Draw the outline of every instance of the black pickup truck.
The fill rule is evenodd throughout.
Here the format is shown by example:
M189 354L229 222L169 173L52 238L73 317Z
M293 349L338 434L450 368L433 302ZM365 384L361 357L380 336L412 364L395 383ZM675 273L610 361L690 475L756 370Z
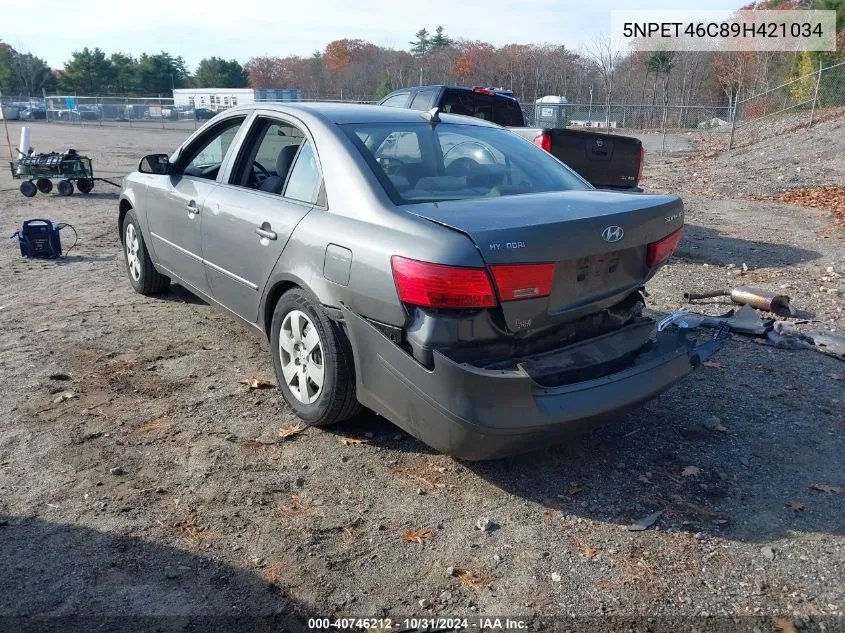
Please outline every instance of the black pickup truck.
M562 128L526 128L522 111L518 102L511 96L485 88L473 88L439 85L431 85L397 90L384 97L378 104L383 106L427 110L437 107L444 112L479 117L509 128L513 132L530 140L559 159L597 188L633 191L641 191L638 186L642 173L644 151L641 141L631 137Z

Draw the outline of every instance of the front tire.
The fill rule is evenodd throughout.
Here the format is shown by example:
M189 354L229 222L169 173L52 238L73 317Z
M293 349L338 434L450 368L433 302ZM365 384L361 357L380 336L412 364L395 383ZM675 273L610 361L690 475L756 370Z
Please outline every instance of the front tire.
M58 183L57 188L59 195L65 197L73 195L74 191L73 184L68 180L63 180Z
M355 388L354 364L351 347L345 334L337 323L331 320L321 306L302 290L294 289L285 293L276 304L271 325L270 340L274 369L280 389L286 402L302 420L313 426L323 426L340 422L353 416L359 409Z
M170 278L158 272L155 268L150 258L141 232L139 228L139 223L133 210L129 210L124 219L121 232L127 272L131 285L136 292L143 295L153 295L163 293L170 286Z
M22 194L26 197L32 197L36 195L37 191L36 185L29 181L25 181L20 184L19 189Z

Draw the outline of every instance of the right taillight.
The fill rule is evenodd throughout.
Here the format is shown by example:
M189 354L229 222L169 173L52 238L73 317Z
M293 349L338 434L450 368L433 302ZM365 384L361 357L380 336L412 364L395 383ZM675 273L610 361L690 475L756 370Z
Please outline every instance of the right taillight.
M533 139L533 143L537 146L546 151L551 153L552 147L551 134L543 132L539 134Z
M498 304L486 269L451 266L420 261L393 255L391 259L392 270L399 297L402 302L424 307L447 309L460 309L494 307Z
M645 159L645 149L641 144L640 149L640 159L637 177L638 184L642 179L644 165Z
M648 244L647 249L647 264L649 268L655 268L664 262L676 249L682 236L683 231L682 227L659 241Z

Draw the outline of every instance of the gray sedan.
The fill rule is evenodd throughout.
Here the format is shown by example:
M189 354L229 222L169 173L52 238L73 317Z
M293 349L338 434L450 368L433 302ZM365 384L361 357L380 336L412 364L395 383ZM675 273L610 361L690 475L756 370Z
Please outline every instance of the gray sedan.
M215 116L171 155L148 155L125 181L119 204L119 224L130 284L141 294L163 293L174 280L269 340L273 364L283 397L299 418L312 425L329 425L353 416L363 404L435 448L464 459L486 459L537 448L614 417L672 386L715 350L669 330L658 334L653 321L643 316L643 287L677 247L683 227L683 205L677 196L598 192L554 157L504 129L475 118L351 104L242 105Z

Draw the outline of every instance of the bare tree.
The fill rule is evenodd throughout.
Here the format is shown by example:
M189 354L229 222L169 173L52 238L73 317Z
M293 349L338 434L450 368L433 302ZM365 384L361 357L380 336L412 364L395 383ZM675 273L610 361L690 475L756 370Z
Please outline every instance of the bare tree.
M610 127L610 106L612 102L615 72L621 58L621 52L615 48L612 40L609 34L601 34L596 36L590 44L585 47L585 56L594 63L604 86L605 114L605 127L609 133Z

